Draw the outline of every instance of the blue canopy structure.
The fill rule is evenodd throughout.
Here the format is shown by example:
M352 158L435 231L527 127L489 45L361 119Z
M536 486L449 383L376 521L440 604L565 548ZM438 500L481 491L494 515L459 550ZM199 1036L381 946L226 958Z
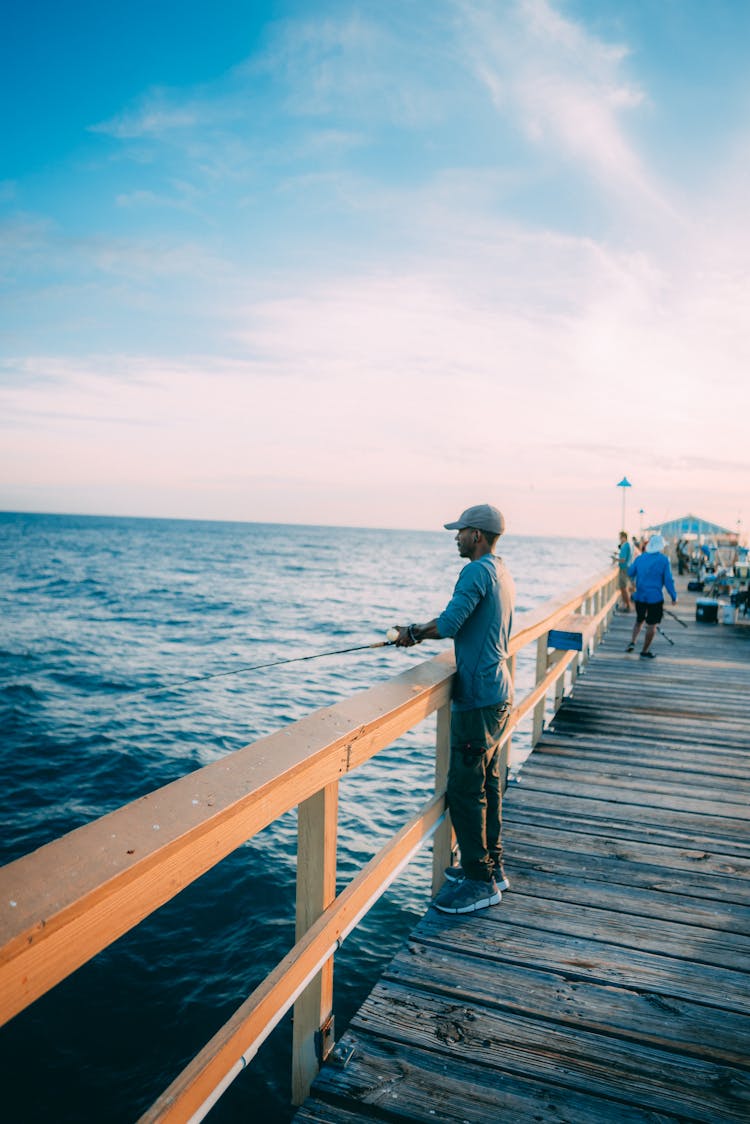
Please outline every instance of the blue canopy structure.
M647 531L660 533L666 538L682 537L686 535L705 536L737 536L732 530L710 521L691 514L648 527Z

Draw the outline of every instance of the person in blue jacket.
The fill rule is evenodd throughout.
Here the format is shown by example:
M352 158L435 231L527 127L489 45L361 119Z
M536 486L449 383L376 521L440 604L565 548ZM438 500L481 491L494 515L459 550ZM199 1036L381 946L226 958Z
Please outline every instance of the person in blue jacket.
M629 568L627 573L635 582L635 591L633 598L636 610L636 620L630 642L626 650L632 652L644 621L647 625L641 657L651 659L655 658L650 649L657 627L663 618L664 587L669 594L674 605L678 600L669 560L664 553L665 539L659 534L654 534L650 539L644 553L638 556Z
M460 573L451 599L441 615L426 623L399 627L398 646L408 647L428 639L454 638L456 669L451 706L451 750L447 790L448 804L461 855L461 865L446 870L446 882L433 904L444 913L470 913L498 903L509 882L502 866L502 788L500 743L509 718L513 687L507 664L515 594L513 580L502 559L493 552L505 525L501 512L492 505L482 504L466 509L456 521L445 524L446 529L455 529L459 555L469 561Z

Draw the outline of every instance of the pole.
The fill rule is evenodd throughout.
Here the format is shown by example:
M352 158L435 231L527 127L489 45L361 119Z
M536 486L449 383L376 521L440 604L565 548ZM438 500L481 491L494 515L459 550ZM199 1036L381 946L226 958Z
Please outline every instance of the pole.
M631 487L633 487L625 475L620 482L618 482L617 487L622 489L622 505L620 529L625 530L625 513L626 493L626 489Z
M393 646L396 641L387 639L387 640L335 650L319 652L303 656L293 657L255 665L238 667L223 671L183 680L170 684L147 688L137 688L129 691L130 696L141 694L150 695L177 690L213 679L300 662L338 655Z

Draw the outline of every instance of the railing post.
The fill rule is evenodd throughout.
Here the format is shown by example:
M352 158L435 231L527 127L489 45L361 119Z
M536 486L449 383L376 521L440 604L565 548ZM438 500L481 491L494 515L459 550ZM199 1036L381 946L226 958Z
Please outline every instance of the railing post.
M556 714L560 707L564 696L565 682L565 671L563 671L555 682L554 697L554 713Z
M548 632L544 632L537 640L536 671L536 684L540 683L546 675L548 667L548 642L549 636ZM532 747L536 745L540 739L543 731L546 700L545 694L536 705L533 711L532 736L531 741Z
M603 587L597 591L595 599L595 613L598 615L605 603L605 592ZM594 648L595 650L601 643L604 632L604 622L602 619L596 627L595 635Z
M301 938L335 898L338 794L338 782L332 782L299 805L298 826L296 925L296 941ZM333 1046L332 1013L333 985L333 961L331 957L294 1004L292 1076L292 1102L297 1105L305 1100L322 1061Z
M611 601L616 589L616 583L615 579L611 579L607 586L606 595L607 601ZM614 603L612 603L609 608L606 620L606 627L608 631L614 615Z
M569 666L569 684L571 692L574 688L584 654L583 650L578 653ZM587 611L587 601L585 597L575 611L579 614L585 615ZM581 647L585 650L586 645L584 643Z
M595 611L595 600L593 596L587 596L582 603L582 612L587 615ZM589 643L585 643L583 647L580 660L578 662L578 670L586 666L590 655L589 647Z
M450 755L450 725L451 721L450 702L437 709L436 757L435 774L435 790L437 794L446 789ZM443 884L445 867L451 864L454 834L449 814L435 832L433 839L432 884L432 894L436 894Z

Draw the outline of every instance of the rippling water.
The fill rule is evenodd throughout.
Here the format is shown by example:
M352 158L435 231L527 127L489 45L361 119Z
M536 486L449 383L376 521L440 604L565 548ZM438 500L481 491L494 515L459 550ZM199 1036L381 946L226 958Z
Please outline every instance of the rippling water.
M11 514L0 514L0 779L3 863L317 709L388 678L446 647L434 641L413 652L387 649L331 657L225 677L155 694L151 689L239 667L378 641L392 623L432 618L445 604L461 565L450 533ZM293 944L296 817L289 813L0 1031L6 1122L134 1121ZM339 875L342 886L430 793L434 718L341 782ZM423 855L402 875L337 955L334 975L338 1035L428 902L429 855ZM506 537L501 550L516 580L519 610L532 608L605 567L612 547L607 541ZM211 1121L288 1120L290 1027L288 1017L211 1114ZM519 688L530 682L532 655L519 662Z

